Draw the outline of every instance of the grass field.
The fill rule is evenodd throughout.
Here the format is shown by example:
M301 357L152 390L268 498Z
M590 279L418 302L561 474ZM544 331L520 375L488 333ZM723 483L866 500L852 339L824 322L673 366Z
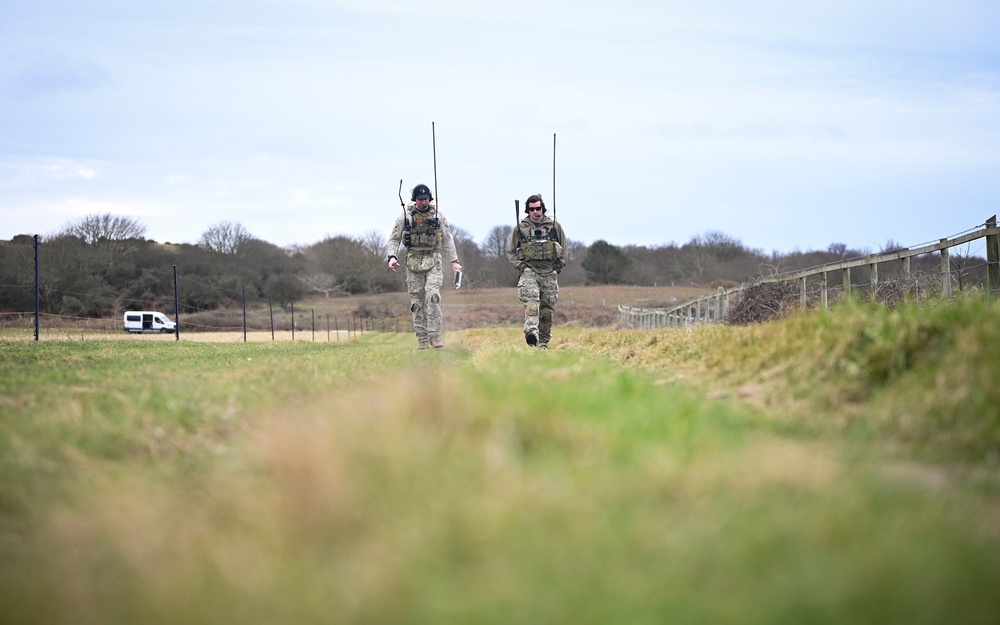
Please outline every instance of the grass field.
M419 352L411 335L372 333L341 343L58 340L0 340L0 622L21 623L942 623L996 623L1000 605L995 588L1000 569L1000 309L975 300L891 310L849 304L830 313L807 313L762 326L637 331L558 326L550 352L527 349L517 327L467 329L446 334L447 349Z

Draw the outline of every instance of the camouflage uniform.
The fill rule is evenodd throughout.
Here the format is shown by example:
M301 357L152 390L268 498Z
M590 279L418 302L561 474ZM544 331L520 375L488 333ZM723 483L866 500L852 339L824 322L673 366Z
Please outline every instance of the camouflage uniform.
M566 263L565 236L562 227L548 216L543 216L542 221L537 224L525 217L512 232L507 251L508 260L520 270L518 289L519 298L525 308L524 332L527 338L533 331L539 347L546 347L551 339L551 331L554 308L558 298L558 290L557 274ZM551 241L555 243L553 254L554 258L538 259L528 259L525 249L532 241L541 242Z
M421 347L426 347L428 342L439 343L442 323L441 299L440 290L443 283L442 254L452 263L458 263L455 243L447 220L431 203L426 211L418 211L414 202L405 207L406 218L401 214L396 220L388 241L386 257L395 256L404 240L404 233L407 222L411 230L414 244L407 248L405 257L407 290L409 294L414 331ZM424 239L418 241L415 233L424 225L436 232L432 241ZM433 226L433 219L438 219L438 227Z

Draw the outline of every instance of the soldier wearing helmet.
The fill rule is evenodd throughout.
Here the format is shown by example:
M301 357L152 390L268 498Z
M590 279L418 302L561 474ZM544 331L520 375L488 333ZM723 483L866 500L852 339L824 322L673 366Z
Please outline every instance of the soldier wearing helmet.
M561 226L548 216L544 201L540 193L528 197L525 203L525 216L512 232L507 251L508 260L519 270L518 295L525 309L524 332L526 344L547 350L551 335L551 330L554 308L558 298L558 285L557 276L566 262L566 238Z
M440 292L443 282L442 257L447 258L455 272L461 271L453 236L447 220L432 202L433 196L429 187L419 183L411 190L411 202L397 218L390 235L386 253L386 261L390 270L395 272L400 263L396 255L401 245L405 247L405 260L407 289L410 297L414 331L418 341L418 349L442 348L441 333L442 317Z

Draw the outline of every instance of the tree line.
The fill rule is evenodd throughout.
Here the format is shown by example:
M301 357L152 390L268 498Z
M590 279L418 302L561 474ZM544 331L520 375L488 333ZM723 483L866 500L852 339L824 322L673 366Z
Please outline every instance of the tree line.
M250 300L266 299L285 309L306 297L405 291L403 275L386 271L384 254L387 237L374 229L360 236L333 235L311 245L282 248L252 235L238 222L221 222L206 229L195 244L159 243L145 237L146 227L135 218L96 213L67 224L40 244L39 289L42 312L87 317L108 317L136 308L172 309L174 294L173 266L178 267L180 305L189 312L239 306L244 295ZM715 230L692 238L688 243L656 246L617 246L601 239L589 245L566 241L569 260L559 279L562 285L623 284L650 286L688 285L733 286L759 275L779 273L867 255L869 250L855 250L836 242L823 251L766 254L744 246L739 239ZM452 227L468 288L516 287L518 275L505 256L512 226L495 226L479 244L461 227ZM34 310L34 237L22 233L0 244L0 312L18 312ZM963 264L974 265L960 255L952 261L961 271ZM901 248L890 240L880 252Z

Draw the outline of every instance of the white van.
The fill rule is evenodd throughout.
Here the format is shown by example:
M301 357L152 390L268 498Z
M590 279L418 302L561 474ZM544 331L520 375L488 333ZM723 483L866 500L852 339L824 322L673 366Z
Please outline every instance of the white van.
M124 314L124 330L131 333L170 333L175 332L176 326L175 322L171 321L163 313L152 311L126 311Z

